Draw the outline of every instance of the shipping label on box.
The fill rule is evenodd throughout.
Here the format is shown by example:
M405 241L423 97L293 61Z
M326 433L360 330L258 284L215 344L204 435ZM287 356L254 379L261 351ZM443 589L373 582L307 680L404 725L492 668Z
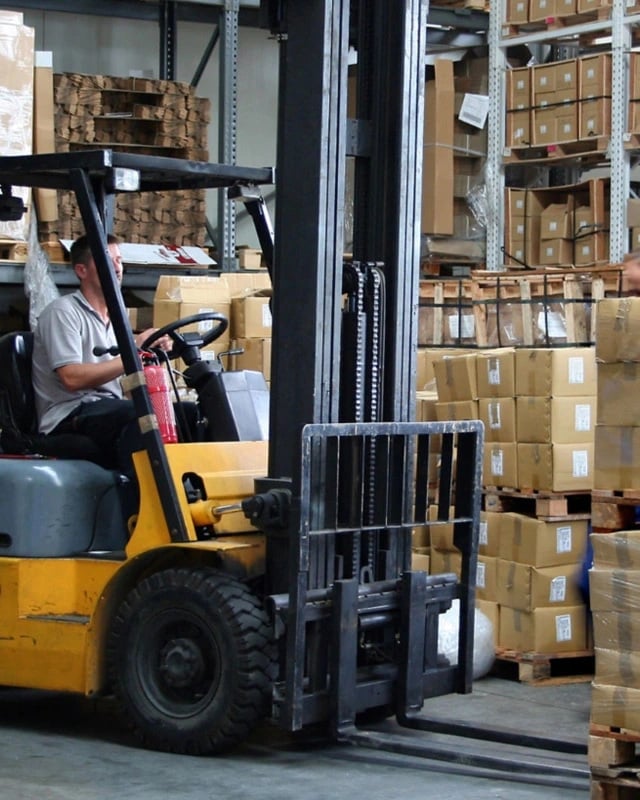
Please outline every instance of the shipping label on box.
M581 560L585 552L587 539L587 523L584 519L559 522L549 522L510 512L502 514L499 555L503 560L516 562L536 567L549 567L575 564Z
M496 601L497 583L497 565L498 559L493 557L482 556L478 556L476 575L476 598L491 601Z
M540 236L542 240L551 239L566 239L573 236L573 231L572 216L569 208L566 203L556 203L548 206L541 214L541 221Z
M574 261L574 242L569 239L547 239L540 242L540 265L553 266L571 265Z
M507 112L506 119L506 137L505 142L508 147L530 146L532 142L532 129L531 112L528 108L524 110L512 110Z
M611 132L611 100L607 98L599 98L597 99L583 99L580 103L580 111L579 134L581 139L602 136L608 136Z
M578 583L579 564L540 568L499 559L497 570L497 602L511 608L529 612L541 607L568 606L581 604L582 598Z
M523 68L516 68L507 70L506 75L507 85L506 89L507 101L507 110L513 110L528 109L532 106L531 95L531 70L528 66Z
M569 396L584 396L596 394L596 365L594 348L570 347L566 348L540 348L516 350L516 395Z
M507 0L506 17L506 22L517 24L529 21L529 0Z
M488 556L497 556L499 552L500 529L502 514L497 512L482 511L479 528L479 553Z

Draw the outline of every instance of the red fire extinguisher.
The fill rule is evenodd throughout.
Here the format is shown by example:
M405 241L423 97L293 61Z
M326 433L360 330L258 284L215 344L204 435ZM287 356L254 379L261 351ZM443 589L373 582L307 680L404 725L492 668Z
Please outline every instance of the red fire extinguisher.
M143 353L143 365L146 382L153 410L158 421L159 431L163 441L166 444L178 442L177 428L174 409L171 397L171 389L166 369L153 361L153 357Z

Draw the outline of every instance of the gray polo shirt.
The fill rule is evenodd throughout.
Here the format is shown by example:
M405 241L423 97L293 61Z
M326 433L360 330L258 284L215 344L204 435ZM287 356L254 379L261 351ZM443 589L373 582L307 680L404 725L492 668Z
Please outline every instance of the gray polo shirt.
M71 392L64 387L56 371L60 367L71 364L94 363L112 359L110 355L97 357L92 353L95 346L110 348L117 344L114 332L110 322L105 323L100 316L87 301L78 289L72 294L59 297L47 306L40 315L34 338L34 347L32 367L36 406L40 432L49 433L81 403L94 401L104 398L123 398L119 379L115 379L97 388Z

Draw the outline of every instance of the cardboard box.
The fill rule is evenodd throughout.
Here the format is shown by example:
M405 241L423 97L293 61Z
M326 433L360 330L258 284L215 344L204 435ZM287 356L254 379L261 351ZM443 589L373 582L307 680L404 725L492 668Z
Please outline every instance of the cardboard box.
M625 651L619 651L600 648L595 649L596 664L594 681L598 684L604 684L640 689L640 653Z
M640 489L640 428L634 427L596 425L595 436L594 489L606 489L615 491L627 489Z
M580 605L583 600L578 584L579 564L539 568L515 562L498 559L497 570L497 603L528 613L540 607L555 607Z
M461 573L461 563L462 557L460 553L440 551L432 548L430 558L431 574L438 575L438 574L455 573L459 580Z
M485 430L485 441L490 443L497 442L514 442L516 438L516 413L515 398L509 398L479 399L479 417L484 424Z
M412 551L411 558L411 569L414 571L423 571L429 574L430 570L430 555L426 554L420 554Z
M436 550L443 552L454 552L458 553L459 549L454 545L454 524L449 522L442 522L438 521L438 507L435 505L430 505L428 511L427 518L431 524L428 527L429 531L430 545ZM455 509L452 506L449 510L450 517L454 516Z
M495 602L497 599L497 568L498 558L479 555L478 557L476 575L476 598Z
M517 441L521 443L547 443L551 444L593 442L596 417L596 400L594 396L576 397L554 397L531 396L517 398Z
M231 333L234 338L263 338L270 337L272 332L272 319L270 303L271 297L271 291L260 294L237 298L233 298L231 302Z
M556 13L557 17L564 17L573 16L576 12L577 0L556 0Z
M436 421L435 406L438 401L436 392L418 392L416 400L416 421Z
M592 613L595 646L599 648L606 648L619 651L640 651L640 613L634 612L622 612L604 611Z
M554 17L555 13L555 0L529 0L529 20L533 22L538 21L547 20Z
M640 426L640 404L630 402L630 398L637 396L640 390L640 362L615 362L611 363L598 363L597 368L598 381L597 386L598 390L597 395L598 401L597 422L602 425L633 426Z
M514 147L531 146L532 142L532 115L530 109L508 111L506 115L506 135L505 144L509 147Z
M486 511L482 511L479 529L479 553L485 556L498 556L502 513Z
M502 516L500 536L499 557L504 560L517 562L540 568L575 564L582 559L586 550L587 536L587 520L569 520L558 522L548 522L512 512L504 512Z
M554 92L556 88L557 74L556 63L550 63L548 64L537 64L532 67L532 81L534 105L538 105L537 99L540 94L545 94ZM540 6L541 0L538 0L539 6L539 10L548 10L554 7L552 3L548 3L546 7ZM545 14L542 18L553 15L553 11L552 14Z
M506 89L507 111L529 109L532 105L531 82L531 69L527 67L520 68L508 69L506 73Z
M583 266L603 262L608 260L609 245L609 234L603 232L578 238L574 244L574 264L577 266Z
M464 401L450 402L437 402L435 407L436 417L437 421L450 421L473 420L479 419L478 401L469 400Z
M262 252L261 250L244 247L239 247L236 252L239 268L244 269L256 270L261 268L262 264Z
M458 356L446 357L434 362L434 370L439 400L443 402L452 402L464 400L478 400L476 365L474 353Z
M54 94L52 52L35 52L34 86L34 101L33 150L34 154L53 153L55 148ZM39 223L54 221L58 219L58 208L57 193L55 189L35 188L34 193Z
M160 275L154 297L153 325L158 328L183 317L211 311L219 312L230 318L231 304L228 284L220 278L205 276ZM230 333L228 328L225 334L208 347L218 352L228 348L230 341ZM212 328L214 322L202 322L184 328L183 331L196 330L204 333Z
M601 300L596 304L596 345L595 350L598 361L606 362L627 361L640 361L640 298L629 297L605 299Z
M567 203L554 203L545 208L541 215L540 236L541 240L568 239L573 236L573 218L571 209Z
M640 199L634 198L629 198L627 201L626 212L627 210L627 225L630 227L635 227L640 226ZM637 61L640 65L640 60Z
M594 486L594 443L583 442L578 444L540 444L518 443L517 448L517 455L519 488L556 492L571 491L590 491Z
M574 262L574 242L569 239L547 239L540 242L540 265L553 266L572 265Z
M583 651L586 647L586 609L582 604L561 609L553 608L540 608L529 613L501 606L499 643L500 647L523 652L550 653L548 654Z
M640 730L640 690L638 689L607 685L594 682L592 686L591 701L591 722L600 725L624 728L632 730Z
M529 21L529 0L507 0L506 6L506 16L505 20L507 23L520 24Z
M611 53L602 53L595 55L578 58L579 73L580 96L584 99L592 97L605 97L611 95Z
M434 65L435 80L427 82L425 103L430 112L425 117L424 143L425 147L424 158L422 203L422 233L449 235L453 234L453 130L455 93L454 88L453 63L447 59L437 59Z
M582 99L579 105L579 139L585 139L593 137L606 136L611 135L611 102L610 98L600 98L596 99Z
M128 317L131 328L134 332L141 332L153 327L153 315L154 311L152 306L146 306L144 307L131 307L127 308Z
M640 570L594 567L589 571L590 603L592 611L605 612L640 613Z
M511 348L500 348L499 350L479 352L476 359L477 383L478 394L480 398L513 397L515 393L515 350Z
M640 531L636 530L620 531L604 534L593 533L590 537L593 550L593 560L594 566L599 568L606 567L625 569L640 569Z
M232 349L244 349L243 353L233 357L233 370L243 370L258 371L262 373L267 381L271 381L271 362L272 342L271 338L242 338L240 339L235 339L232 344Z
M640 249L640 226L631 228L630 235L629 250L634 251Z
M491 623L494 635L494 641L497 642L499 631L499 616L500 610L499 605L495 602L476 598L476 611L480 611Z
M540 348L516 350L515 356L516 378L516 395L561 396L587 396L596 394L596 368L594 348L568 347L566 348Z
M547 145L557 143L558 139L557 128L557 109L553 107L538 107L533 109L532 113L531 136L531 143L535 146Z
M568 102L568 95L556 92L554 98L555 103L563 103L560 106L556 105L555 108L557 116L556 127L556 141L559 143L576 141L579 137L579 114L578 103L573 101Z
M484 445L483 474L483 481L485 485L509 488L517 488L518 484L516 443L489 443Z

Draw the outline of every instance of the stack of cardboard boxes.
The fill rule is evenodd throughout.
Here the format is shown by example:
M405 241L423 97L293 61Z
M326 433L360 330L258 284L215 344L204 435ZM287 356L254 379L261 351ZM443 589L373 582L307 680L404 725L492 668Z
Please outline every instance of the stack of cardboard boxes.
M486 486L554 492L579 491L589 492L593 487L594 434L596 414L596 378L594 348L569 347L563 348L504 349L443 357L433 363L439 401L435 405L436 417L441 420L481 419L485 424L484 481Z
M507 94L506 144L510 147L537 147L607 136L611 133L611 53L604 53L575 59L507 70Z
M521 265L561 266L565 265L588 266L606 260L608 253L608 239L609 215L605 200L607 196L605 179L593 179L583 183L551 189L506 189L506 211L505 244L507 262L513 266Z
M521 488L555 492L574 491L590 491L593 487L593 472L596 393L596 374L594 348L569 348L527 349L515 351L516 420L518 484Z
M586 548L587 520L550 522L516 513L501 513L500 518L499 541L499 558L497 568L497 600L500 606L499 647L520 652L554 653L575 652L585 650L587 633L586 612L576 577Z
M153 326L160 327L183 317L206 312L220 312L229 320L230 324L222 336L205 349L203 358L212 358L234 347L244 348L244 353L236 356L231 364L225 363L225 368L258 370L263 372L268 381L270 370L271 319L268 292L270 280L266 273L226 273L219 277L203 276L163 275L159 279L154 297ZM195 325L184 327L184 331L195 330L205 333L216 323L204 321ZM178 364L178 370L185 365Z
M595 437L595 488L609 490L640 489L640 408L636 398L640 384L640 298L629 297L603 300L597 304L597 320L596 341L598 409Z
M590 573L590 598L593 615L594 640L596 657L596 672L592 692L591 721L596 724L640 731L640 532L635 531L605 534L593 534L591 538L594 555L594 565Z

